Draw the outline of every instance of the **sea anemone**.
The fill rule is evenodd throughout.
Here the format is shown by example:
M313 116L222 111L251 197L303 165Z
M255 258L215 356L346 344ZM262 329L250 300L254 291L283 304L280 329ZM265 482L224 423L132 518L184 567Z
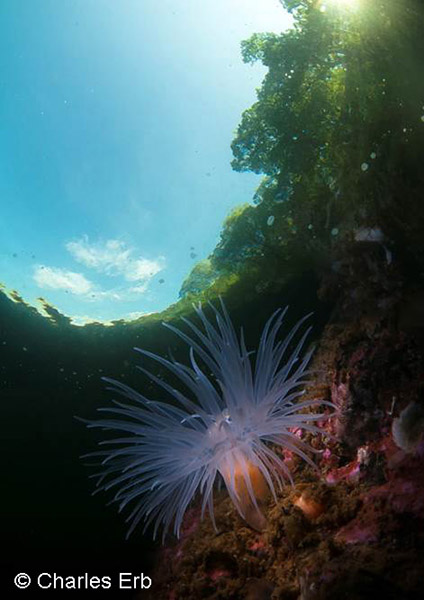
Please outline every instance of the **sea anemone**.
M258 500L265 486L276 500L276 488L281 489L285 477L292 481L289 469L272 445L277 445L299 456L314 468L314 463L307 454L314 450L298 437L299 430L323 433L314 423L325 415L305 411L319 403L333 406L329 402L311 399L299 401L310 372L306 370L312 354L312 348L301 356L310 328L303 332L298 341L294 341L309 315L301 319L291 330L283 341L276 341L287 308L275 312L265 325L253 365L246 347L242 330L238 337L222 301L220 311L211 305L215 324L208 320L200 306L195 309L203 327L199 327L187 319L183 319L192 333L192 337L169 324L163 324L189 345L190 366L179 363L172 356L169 360L145 350L136 348L138 352L162 365L185 386L186 391L180 391L143 367L138 368L174 399L172 404L149 399L122 383L105 378L111 389L130 400L130 404L114 401L114 407L98 409L112 414L115 418L86 421L88 426L126 433L130 436L99 442L111 448L90 454L101 458L102 471L94 476L98 478L96 491L119 488L113 500L119 503L119 511L134 501L133 510L126 520L130 523L129 535L142 519L145 523L144 530L153 523L153 537L162 528L164 538L172 523L175 535L179 537L183 518L189 504L198 491L202 497L201 516L207 507L214 526L213 487L217 479L223 480L233 503L242 517L247 518L249 506L261 514Z

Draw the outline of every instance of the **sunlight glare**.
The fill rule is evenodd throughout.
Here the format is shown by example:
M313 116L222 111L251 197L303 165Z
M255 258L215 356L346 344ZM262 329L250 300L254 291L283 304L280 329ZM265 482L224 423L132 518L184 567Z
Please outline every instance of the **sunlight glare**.
M327 0L328 5L332 5L332 6L344 8L350 10L357 10L359 6L360 2L360 0Z

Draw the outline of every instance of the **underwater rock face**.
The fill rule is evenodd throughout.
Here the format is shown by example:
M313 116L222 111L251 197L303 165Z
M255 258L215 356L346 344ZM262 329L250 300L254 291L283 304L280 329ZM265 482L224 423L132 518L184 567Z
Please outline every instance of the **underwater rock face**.
M324 423L324 428L334 436L315 460L320 470L319 476L295 457L288 457L295 487L286 487L278 494L278 503L265 509L268 524L262 533L255 532L239 519L225 496L217 496L216 519L220 532L217 536L208 522L196 521L197 526L187 538L166 550L176 560L173 572L158 571L158 580L164 581L157 597L168 599L237 598L268 598L274 600L337 600L344 598L363 600L384 594L384 598L410 600L420 597L424 567L424 472L420 444L412 454L396 445L393 423L407 420L411 401L421 407L421 376L423 349L414 338L391 326L393 313L386 311L377 316L366 302L361 318L352 323L334 320L326 328L313 364L317 376L308 394L332 399L339 409L339 415ZM226 557L218 570L210 572L210 556Z

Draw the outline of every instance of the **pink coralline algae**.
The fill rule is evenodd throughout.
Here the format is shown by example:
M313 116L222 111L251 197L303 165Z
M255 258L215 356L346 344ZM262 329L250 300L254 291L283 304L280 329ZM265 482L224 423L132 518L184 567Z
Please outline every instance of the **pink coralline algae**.
M356 458L343 467L335 468L329 471L326 476L326 482L329 484L335 484L341 481L358 481L361 475L361 467L367 463L369 451L367 445L362 447L358 448Z

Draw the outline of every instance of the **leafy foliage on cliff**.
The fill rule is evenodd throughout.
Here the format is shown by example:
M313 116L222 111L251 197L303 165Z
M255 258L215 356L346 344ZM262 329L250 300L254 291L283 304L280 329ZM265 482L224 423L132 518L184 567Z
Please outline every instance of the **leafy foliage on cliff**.
M264 279L287 280L292 273L308 267L316 268L331 262L334 246L340 239L353 239L355 230L362 227L381 227L399 257L404 252L408 261L424 265L424 251L421 241L424 223L422 154L424 141L424 5L417 0L359 0L350 8L333 0L282 0L282 4L294 14L294 26L283 34L258 33L242 43L242 56L246 63L261 61L268 69L255 103L244 112L232 145L234 170L262 173L264 177L254 198L254 205L244 205L235 209L224 223L220 242L208 261L216 282L222 274L235 273L255 280L261 288Z
M358 1L357 11L343 10L332 4L323 12L324 3L305 1L283 3L296 13L295 27L282 35L256 34L242 44L244 62L260 61L270 69L258 94L258 101L244 113L232 146L234 154L233 168L240 171L250 170L267 175L272 181L259 193L262 199L274 199L292 189L302 204L302 209L311 208L325 196L346 210L346 205L356 204L360 190L367 196L376 190L379 168L390 157L393 161L393 146L415 145L423 142L424 84L422 61L424 57L423 10L419 2L400 0Z

